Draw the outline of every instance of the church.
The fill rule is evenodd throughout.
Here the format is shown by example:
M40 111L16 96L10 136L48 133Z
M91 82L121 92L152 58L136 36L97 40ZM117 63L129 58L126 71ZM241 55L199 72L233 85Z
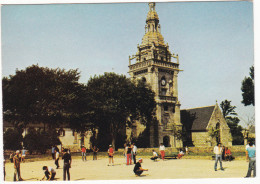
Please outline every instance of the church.
M141 80L147 83L155 93L156 111L157 124L152 124L150 128L150 147L158 147L159 143L163 143L167 147L200 146L211 146L215 143L220 142L228 146L232 146L232 139L230 130L222 114L218 104L208 107L202 107L186 110L181 110L180 108L181 104L178 97L178 75L181 70L179 67L180 66L178 54L172 53L167 42L166 44L161 33L161 26L159 23L159 18L155 8L156 4L151 2L149 5L149 11L147 15L145 29L145 33L142 39L142 43L137 46L137 53L129 57L129 73L132 80ZM138 137L145 128L140 122L136 122L133 128L128 132L128 136L131 133L134 137Z

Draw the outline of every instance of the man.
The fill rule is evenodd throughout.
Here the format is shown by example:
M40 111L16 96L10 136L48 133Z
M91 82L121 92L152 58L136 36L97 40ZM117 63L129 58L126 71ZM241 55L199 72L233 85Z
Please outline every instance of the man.
M50 166L46 167L48 166L43 166L44 173L44 177L40 180L44 180L45 176L47 181L54 180L55 174L56 176L56 171L51 167Z
M55 160L55 146L52 146L52 147L51 151L53 160Z
M153 152L153 157L149 158L152 160L157 161L158 155L155 151L156 150L152 150Z
M140 176L143 172L144 171L148 171L148 169L144 169L141 167L142 159L143 158L139 158L138 162L135 164L134 170L133 170L136 176Z
M161 155L161 159L164 160L165 154L165 145L164 147L163 143L161 143L159 149Z
M114 148L113 150L112 145L109 145L108 153L109 159L109 163L108 165L109 167L112 161L112 167L114 164L113 156L114 154Z
M56 148L55 151L55 161L56 169L60 168L59 167L59 152Z
M137 152L137 148L134 142L132 145L133 149L132 147L133 159L135 165L136 163L136 158Z
M216 172L217 170L217 164L219 160L220 163L220 167L223 172L224 170L224 168L222 166L222 151L223 151L220 143L218 143L218 145L214 147L214 153L217 155L215 157L216 159L214 168Z
M82 160L85 161L86 161L86 148L83 144L82 146L82 150L81 148L82 154Z
M23 147L21 159L21 161L25 162L26 151L28 150L25 150L25 147Z
M20 151L18 150L17 149L16 154L13 158L14 166L14 176L13 181L16 181L16 175L18 176L18 180L21 181L23 181L22 177L21 179L20 166L20 160L19 155Z
M71 168L72 158L71 160L71 155L69 154L67 149L64 149L63 151L63 155L62 159L64 160L63 173L63 178L64 182L66 179L66 173L68 177L68 181L70 181L70 174L69 169Z
M226 146L225 153L225 158L227 161L231 161L232 159L232 155L231 150L227 147Z
M251 177L251 173L253 169L254 170L253 173L253 177L257 176L256 175L256 148L254 147L252 141L251 143L250 141L249 146L247 149L246 154L247 162L249 159L249 164L248 171L246 177L247 179L247 177Z

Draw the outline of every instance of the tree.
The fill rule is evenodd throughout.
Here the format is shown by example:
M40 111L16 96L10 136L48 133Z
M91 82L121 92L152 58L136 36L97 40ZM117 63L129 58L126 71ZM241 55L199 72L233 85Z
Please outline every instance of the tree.
M11 75L8 77L4 77L2 81L3 87L3 119L13 123L16 128L19 124L25 127L29 123L42 123L50 127L54 127L61 123L70 123L77 115L74 110L75 103L79 101L79 96L84 88L84 85L77 83L80 76L78 70L70 70L66 71L63 69L52 69L41 67L37 65L32 65L23 70L17 70L15 75Z
M242 101L242 102L245 106L252 105L254 106L255 105L254 88L254 66L253 66L251 67L250 68L250 77L245 77L243 81L242 82L242 88L241 86L243 100Z
M231 103L231 101L226 100L221 102L220 106L222 110L223 115L230 129L231 134L233 138L232 144L236 145L240 145L243 144L243 140L244 140L242 132L243 129L242 128L239 124L240 120L237 116L237 113L235 112L236 106L232 106Z
M10 149L11 150L17 150L22 148L22 143L23 139L22 135L22 131L19 131L19 129L11 129L11 128L7 130L3 135L4 150Z
M100 76L95 76L88 81L87 88L87 94L89 105L91 108L90 116L90 120L99 130L99 135L106 136L108 132L109 137L105 137L107 141L112 141L112 145L115 146L116 144L116 138L120 132L124 130L126 126L131 127L132 123L136 120L140 120L141 123L148 125L153 118L154 112L156 105L154 98L154 94L151 89L148 88L145 83L140 81L136 83L133 82L124 75L118 75L114 73L106 73Z
M29 133L25 135L24 140L24 146L30 153L31 155L33 151L35 151L44 154L48 148L49 149L52 145L58 145L61 143L58 137L58 135L56 131L55 130L51 130L47 132L46 131L36 130L32 128L29 128L28 132Z

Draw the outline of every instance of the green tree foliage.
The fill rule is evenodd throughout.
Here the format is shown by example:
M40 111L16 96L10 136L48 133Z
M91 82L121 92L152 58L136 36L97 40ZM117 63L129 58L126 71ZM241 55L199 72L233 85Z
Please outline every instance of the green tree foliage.
M129 79L122 75L118 75L114 73L106 73L103 75L94 77L89 80L87 86L87 93L89 105L91 108L90 116L91 118L91 122L98 128L100 128L99 135L103 135L102 131L106 133L109 133L109 137L106 137L106 140L112 141L113 146L115 146L116 138L121 131L124 131L125 126L131 127L132 123L136 120L140 120L140 122L147 125L151 121L153 117L156 104L154 100L154 94L151 89L148 88L145 83L140 81L135 84Z
M22 148L22 143L23 139L22 135L22 131L19 131L19 129L11 129L11 128L7 130L3 135L4 150L10 149L11 150L18 150Z
M45 153L47 149L51 148L52 145L58 145L61 143L58 137L58 135L56 131L55 130L51 130L47 132L45 131L36 131L36 130L32 128L33 129L29 129L27 134L25 135L24 140L24 146L30 153L31 155L33 151L35 151L41 153Z
M14 123L16 125L17 122L25 126L29 123L42 123L46 124L50 127L55 127L60 123L69 122L77 118L80 119L77 113L75 113L75 103L79 103L80 95L85 87L77 82L80 76L78 70L72 70L66 71L62 69L52 69L41 67L37 65L32 65L23 70L17 70L15 75L12 75L8 77L4 77L2 81L3 87L3 108L4 120Z
M230 129L231 133L233 139L232 144L237 145L242 145L244 141L244 138L242 132L242 128L239 124L240 120L237 116L237 113L235 112L236 106L232 106L231 103L231 101L226 100L221 102L220 106L222 110L223 115Z
M254 84L254 66L253 66L251 67L250 68L250 77L245 77L243 81L242 82L242 88L241 86L243 100L242 101L242 102L245 106L252 105L254 106L255 105Z

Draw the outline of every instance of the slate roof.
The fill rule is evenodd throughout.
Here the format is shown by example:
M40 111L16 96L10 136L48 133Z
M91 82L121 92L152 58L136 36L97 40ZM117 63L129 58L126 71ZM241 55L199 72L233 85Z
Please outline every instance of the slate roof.
M190 131L202 131L206 130L206 128L209 122L211 116L215 107L215 105L212 106L202 107L201 107L189 109L185 109L181 110L181 121L184 126L185 126L186 130Z

